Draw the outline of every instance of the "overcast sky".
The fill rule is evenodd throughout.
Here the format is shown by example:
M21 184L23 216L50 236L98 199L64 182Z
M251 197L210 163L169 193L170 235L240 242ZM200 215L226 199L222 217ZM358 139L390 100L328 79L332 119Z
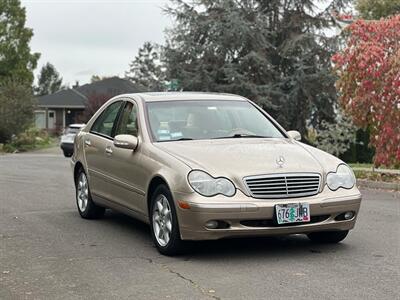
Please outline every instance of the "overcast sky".
M89 82L92 75L108 76L115 75L123 76L129 65L137 53L138 48L146 41L164 43L164 30L172 24L171 19L163 14L162 9L168 1L163 0L47 0L22 0L22 5L26 7L27 19L27 26L33 29L34 33L31 43L31 50L42 54L36 71L36 75L43 64L47 62L54 64L66 83L73 85L76 79L82 84Z

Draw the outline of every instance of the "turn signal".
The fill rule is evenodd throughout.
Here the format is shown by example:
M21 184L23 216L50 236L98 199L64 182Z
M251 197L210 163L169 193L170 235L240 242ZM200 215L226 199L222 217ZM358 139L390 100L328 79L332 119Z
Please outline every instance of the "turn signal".
M184 201L178 201L178 204L180 208L185 209L190 209L190 207L189 203L188 203Z

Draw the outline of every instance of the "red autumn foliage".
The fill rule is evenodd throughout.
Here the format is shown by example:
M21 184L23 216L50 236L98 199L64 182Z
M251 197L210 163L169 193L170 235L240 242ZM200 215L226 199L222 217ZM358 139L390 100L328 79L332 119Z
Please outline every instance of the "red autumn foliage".
M82 121L86 123L103 104L115 95L99 93L92 93L86 98L89 100L87 100L85 109L83 113L83 120Z
M338 74L337 88L340 94L340 103L353 118L355 124L362 127L371 127L371 144L375 147L376 153L374 160L375 165L400 166L400 14L389 18L373 21L358 20L346 28L349 34L346 47L341 51L333 56L334 67Z

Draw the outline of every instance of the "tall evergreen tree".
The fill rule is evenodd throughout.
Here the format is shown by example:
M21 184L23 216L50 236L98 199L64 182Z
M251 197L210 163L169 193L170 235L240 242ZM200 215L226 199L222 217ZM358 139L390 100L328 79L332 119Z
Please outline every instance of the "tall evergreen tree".
M183 90L230 92L246 96L264 107L286 128L299 130L304 136L307 132L306 127L309 123L316 126L323 121L334 122L334 108L336 104L336 92L334 86L334 76L331 70L330 59L335 50L336 42L335 37L329 37L326 30L335 25L335 20L331 15L331 11L340 11L348 0L331 0L321 10L319 0L276 0L272 1L250 0L237 1L233 0L199 0L193 1L173 0L171 5L165 11L175 19L175 26L169 30L164 55L168 78L177 79Z
M380 18L384 18L393 15L400 14L400 0L356 0L356 8L362 18L367 19L374 19L379 20Z
M4 80L8 77L13 77L31 84L33 80L33 71L35 68L40 55L37 53L32 53L29 44L33 34L32 29L25 27L26 17L25 8L22 8L19 0L2 0L0 3L0 81Z
M138 54L135 58L130 65L130 70L126 73L126 77L134 83L140 86L149 91L162 91L165 89L164 78L164 72L163 74L160 58L160 46L149 42L145 42L143 46L139 49Z
M50 63L46 63L42 68L39 75L38 80L38 84L35 90L38 95L46 95L54 93L61 89L62 85L62 79L54 66Z

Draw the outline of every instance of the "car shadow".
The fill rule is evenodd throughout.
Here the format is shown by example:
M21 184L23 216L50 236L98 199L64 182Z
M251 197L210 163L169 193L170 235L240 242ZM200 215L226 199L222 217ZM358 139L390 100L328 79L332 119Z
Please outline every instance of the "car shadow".
M319 244L311 242L305 235L299 234L294 235L265 237L257 237L235 238L207 241L188 242L188 250L181 255L175 257L174 259L188 261L192 259L201 260L210 260L225 259L229 256L229 259L242 259L249 256L272 259L294 258L297 256L304 258L304 254L317 255L331 254L339 251L344 252L349 251L351 247L344 242L337 244ZM146 243L152 243L149 225L125 215L111 210L108 210L102 222L106 222L119 227L118 231L122 230L126 233L132 234L132 238L138 238ZM158 254L154 246L154 252Z

